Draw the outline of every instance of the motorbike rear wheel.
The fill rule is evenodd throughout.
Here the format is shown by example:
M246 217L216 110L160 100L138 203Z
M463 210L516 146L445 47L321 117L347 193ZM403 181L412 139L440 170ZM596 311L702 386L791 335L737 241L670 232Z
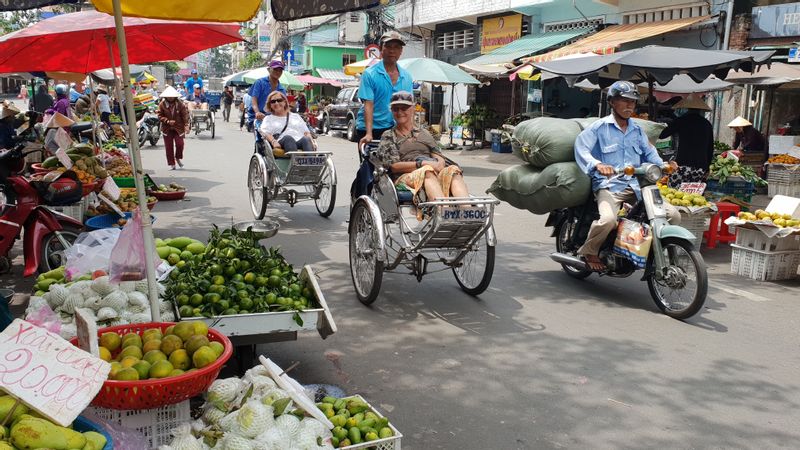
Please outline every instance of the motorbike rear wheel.
M668 316L677 319L686 319L697 313L702 307L706 298L708 287L707 269L703 259L698 250L685 239L663 239L662 246L668 264L661 279L657 279L652 254L648 261L648 271L650 275L647 280L648 285L651 295L659 309Z
M55 232L47 234L43 237L40 248L41 248L40 263L38 268L40 273L46 272L54 269L66 264L66 257L64 254L65 249ZM61 235L71 246L75 241L82 230L71 226L62 225Z
M570 251L566 250L569 239L572 234L577 223L576 218L567 218L566 220L562 220L557 226L556 233L556 251L560 253L564 253L577 256L577 251ZM582 270L565 264L561 264L563 270L570 276L577 279L584 279L593 273L591 270Z

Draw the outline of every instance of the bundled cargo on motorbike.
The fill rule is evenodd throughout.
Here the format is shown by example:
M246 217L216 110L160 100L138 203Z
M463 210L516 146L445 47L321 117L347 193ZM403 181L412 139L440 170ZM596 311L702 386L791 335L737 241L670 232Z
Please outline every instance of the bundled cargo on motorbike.
M584 203L591 193L591 182L589 177L583 173L575 162L562 162L552 164L542 169L525 164L511 167L502 171L487 192L519 209L526 209L535 214L545 214L555 209L576 206Z

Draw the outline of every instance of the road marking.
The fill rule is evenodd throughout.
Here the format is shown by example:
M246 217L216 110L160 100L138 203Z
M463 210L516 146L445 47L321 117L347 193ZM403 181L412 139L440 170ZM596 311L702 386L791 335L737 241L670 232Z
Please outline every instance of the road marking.
M720 283L714 282L709 282L710 286L715 289L756 302L767 302L773 300L763 296L739 289L732 288Z

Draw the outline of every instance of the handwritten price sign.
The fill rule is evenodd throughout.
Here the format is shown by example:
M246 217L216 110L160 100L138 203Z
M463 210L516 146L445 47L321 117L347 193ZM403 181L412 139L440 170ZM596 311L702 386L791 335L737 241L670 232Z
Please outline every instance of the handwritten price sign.
M72 345L57 335L23 320L15 319L0 335L0 386L31 408L62 426L68 426L85 409L101 388L110 370L110 364Z

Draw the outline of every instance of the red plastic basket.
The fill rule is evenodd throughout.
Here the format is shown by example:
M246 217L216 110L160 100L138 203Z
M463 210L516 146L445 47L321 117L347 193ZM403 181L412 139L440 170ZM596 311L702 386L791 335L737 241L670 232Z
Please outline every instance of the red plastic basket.
M184 198L187 191L183 190L183 191L168 192L152 191L148 190L148 195L152 196L161 201L167 201L180 200Z
M223 354L210 365L196 371L177 376L150 380L128 381L107 380L90 405L117 410L135 410L156 408L181 402L206 391L217 377L225 362L231 357L233 350L230 340L223 334L213 329L209 329L208 337L210 341L216 341L222 343L224 347ZM123 325L99 329L98 336L107 332L116 332L121 335L134 332L141 335L144 330L156 328L160 328L163 332L176 323L145 323ZM77 338L73 338L70 343L77 346Z
M95 181L96 182L83 183L82 186L83 191L82 194L83 196L87 196L97 188L98 183Z
M34 173L40 174L44 174L49 173L52 169L43 168L41 164L42 163L35 163L31 164L31 169L32 169Z

